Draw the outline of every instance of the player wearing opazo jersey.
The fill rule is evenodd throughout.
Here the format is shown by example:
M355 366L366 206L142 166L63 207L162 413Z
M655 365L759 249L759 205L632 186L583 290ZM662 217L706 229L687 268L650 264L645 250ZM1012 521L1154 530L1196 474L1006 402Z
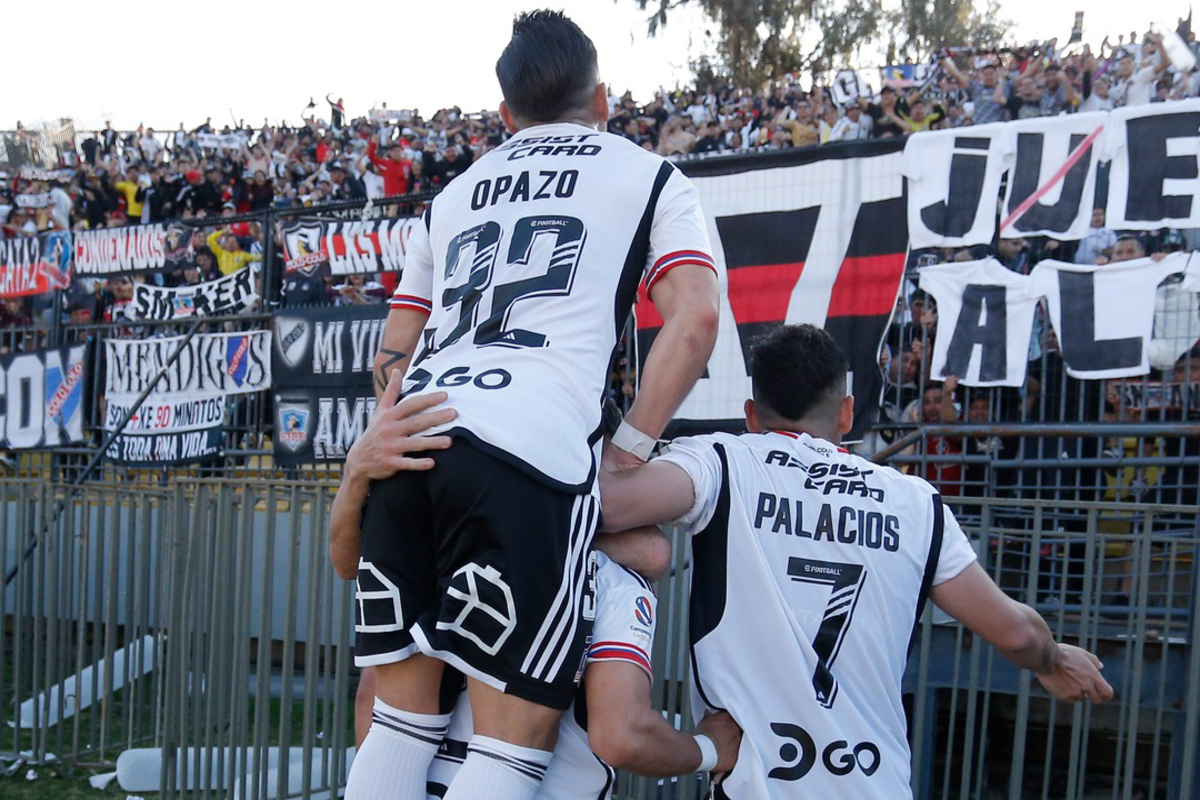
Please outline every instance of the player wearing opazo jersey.
M727 714L707 715L693 736L674 730L650 702L651 671L650 660L657 615L656 599L645 579L596 551L587 581L595 585L596 623L586 659L585 691L562 719L553 757L537 796L547 800L608 797L612 788L612 765L650 775L671 775L711 768L730 769L741 734ZM398 404L400 373L396 371L383 391L375 415L346 458L345 478L334 500L331 516L331 560L340 577L351 579L357 572L359 528L370 479L385 478L397 472L432 469L431 459L409 455L426 447L418 435L453 417L452 409L428 410L446 399L441 393L411 397ZM466 692L461 693L446 739L440 742L426 729L414 726L406 714L373 697L366 703L365 718L373 718L376 741L420 737L427 750L438 754L429 774L429 789L441 797L464 760L472 737L472 720ZM658 537L648 537L645 532L605 534L602 546L626 562L639 564L650 575L659 576L667 568ZM387 785L390 770L405 766L375 762L376 774L355 773L359 791L378 792ZM424 440L441 449L451 444L446 436ZM521 771L538 768L515 760L512 765ZM370 602L360 592L358 604Z
M550 757L561 712L571 703L592 622L585 572L600 511L598 492L601 406L613 353L642 279L665 322L643 368L640 394L603 456L607 469L639 464L705 367L715 336L719 304L706 227L692 184L667 162L599 129L607 118L607 88L598 81L595 47L561 12L536 12L519 16L496 71L504 96L500 112L514 136L504 145L479 159L435 199L411 239L376 366L405 370L405 394L444 390L458 417L431 432L451 437L451 447L431 453L434 469L400 473L373 486L363 515L355 662L376 668L376 695L402 714L409 741L365 739L348 783L348 800L370 796L372 782L355 779L373 764L406 764L386 785L393 798L414 800L423 794L429 742L445 725L437 694L444 663L466 674L476 728L467 759L450 787L447 800L529 800Z
M1056 642L1036 611L1003 595L979 565L964 533L929 483L851 455L837 445L851 426L854 399L846 394L847 359L828 333L807 325L784 327L758 345L750 358L754 400L746 400L747 435L718 434L680 439L649 465L602 478L606 525L615 528L677 519L694 535L690 623L696 707L727 709L745 732L736 768L713 790L716 798L909 798L910 760L900 686L916 624L927 596L1021 667L1037 671L1040 682L1059 699L1107 699L1112 693L1093 654Z

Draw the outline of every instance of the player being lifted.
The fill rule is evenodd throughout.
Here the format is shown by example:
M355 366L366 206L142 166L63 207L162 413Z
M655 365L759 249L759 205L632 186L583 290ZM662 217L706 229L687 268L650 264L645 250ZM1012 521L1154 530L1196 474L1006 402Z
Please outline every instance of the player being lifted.
M693 736L677 731L651 703L652 669L650 659L657 622L657 600L645 578L597 552L596 585L596 616L593 639L587 651L584 687L560 721L558 740L537 796L538 800L608 800L615 785L614 766L652 776L667 776L697 771L712 755ZM389 381L370 424L347 455L344 480L335 498L331 518L331 559L339 576L350 580L357 574L361 510L371 479L384 479L402 470L421 470L433 466L420 450L450 445L448 437L421 438L421 432L454 419L451 408L420 413L441 403L446 394L435 392L411 397L396 405L401 379L397 370ZM429 769L427 787L432 798L441 798L463 762L472 733L472 719L465 691L454 706L449 728ZM647 578L658 579L669 565L670 548L663 537L638 531L600 536L600 547L648 571ZM713 742L719 757L713 771L726 771L733 765L742 733L725 713L707 716L697 729ZM373 712L370 701L359 711L369 723ZM385 727L379 731L384 735L401 735ZM448 682L445 688L453 695L455 684Z
M428 453L436 466L427 471L405 471L374 485L364 512L358 585L356 663L376 668L377 713L350 775L346 797L424 798L426 772L447 726L437 692L445 663L466 673L475 729L464 764L448 789L447 800L532 798L550 759L560 715L574 697L593 614L589 569L593 536L599 519L600 419L610 360L642 278L665 322L644 367L640 395L604 455L607 470L639 464L705 366L717 331L717 290L707 233L693 186L670 164L623 139L599 131L607 117L607 96L591 41L562 14L542 11L520 16L496 68L504 99L500 110L514 137L481 159L436 198L409 243L405 269L392 304L378 367L405 369L405 394L445 390L458 418L430 432L451 437L450 447Z
M716 798L909 797L910 757L900 690L910 646L927 596L1021 668L1034 670L1043 686L1059 699L1103 701L1113 695L1095 656L1079 648L1055 642L1044 620L1032 609L1005 596L984 572L958 523L929 484L850 454L838 445L853 421L853 398L847 395L848 359L828 333L808 325L783 327L757 345L750 358L753 398L745 403L748 435L715 434L675 440L665 454L647 465L602 478L606 528L615 529L678 520L692 531L693 564L690 624L697 708L727 709L745 732L736 766L714 793Z

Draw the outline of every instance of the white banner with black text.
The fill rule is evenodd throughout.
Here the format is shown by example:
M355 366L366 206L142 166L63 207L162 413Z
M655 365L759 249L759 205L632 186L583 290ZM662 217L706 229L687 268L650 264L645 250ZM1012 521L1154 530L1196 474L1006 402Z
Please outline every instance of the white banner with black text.
M142 320L164 320L182 319L194 316L206 317L226 312L246 310L254 306L259 297L257 289L258 275L251 264L231 274L209 282L171 287L161 287L146 283L135 283L132 303L127 308L128 318Z
M140 407L134 409L130 422L109 448L107 458L122 463L162 464L192 462L216 456L220 452L221 430L227 405L236 401L236 396L265 390L271 387L270 330L241 333L200 334L188 342ZM111 433L132 407L137 398L156 377L186 337L169 337L147 340L106 340L105 395L107 402L104 429Z

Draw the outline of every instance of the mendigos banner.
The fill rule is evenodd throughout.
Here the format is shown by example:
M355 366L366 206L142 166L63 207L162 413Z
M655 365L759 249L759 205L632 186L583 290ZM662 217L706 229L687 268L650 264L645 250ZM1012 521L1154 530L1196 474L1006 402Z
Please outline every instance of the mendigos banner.
M127 308L127 314L131 319L148 320L172 320L198 316L205 317L229 311L240 311L252 307L259 298L256 272L249 265L234 273L209 282L171 287L160 287L145 283L135 283L132 303Z
M276 392L275 459L280 464L319 463L342 459L368 424L376 405L372 380L372 366L382 338L387 312L387 306L350 306L342 307L288 310L274 319L273 373Z
M66 231L0 241L0 297L14 297L41 294L52 290L67 288L71 280L71 235Z
M233 396L265 390L271 386L270 331L197 335L188 343L155 386L143 404L134 410L129 424L106 452L109 459L125 463L180 463L202 459L219 454L221 428L227 403L236 402ZM171 337L148 340L106 340L105 431L115 430L142 391L153 381L186 337Z
M85 345L68 348L0 355L0 447L19 449L59 446L82 440Z
M361 221L295 221L283 227L283 253L286 272L318 273L340 276L360 273L397 272L402 270L409 240L415 225L422 224L418 217L376 219Z

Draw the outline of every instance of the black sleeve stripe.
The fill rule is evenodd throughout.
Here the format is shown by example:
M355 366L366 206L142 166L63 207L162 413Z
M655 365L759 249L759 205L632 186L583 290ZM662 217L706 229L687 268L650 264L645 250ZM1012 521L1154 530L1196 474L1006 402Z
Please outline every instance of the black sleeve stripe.
M640 574L636 571L619 563L614 561L616 563L626 572L633 577L642 588L653 595L656 594L648 581Z
M721 481L719 497L712 519L704 529L692 537L692 576L689 612L689 635L691 647L691 661L694 683L702 699L709 708L723 710L712 702L704 690L698 670L695 645L718 627L723 617L727 602L727 569L730 499L730 484L727 454L723 445L713 444L714 449L719 459L721 468Z
M649 198L625 259L615 298L614 317L616 325L615 336L619 339L627 322L649 254L651 228L655 217L658 202L666 183L676 169L668 162L664 161L661 165L654 181Z
M930 547L920 588L917 599L914 622L907 650L909 655L916 640L917 632L927 599L931 590L938 566L944 535L944 508L940 494L933 494L932 498L933 506L933 521Z

